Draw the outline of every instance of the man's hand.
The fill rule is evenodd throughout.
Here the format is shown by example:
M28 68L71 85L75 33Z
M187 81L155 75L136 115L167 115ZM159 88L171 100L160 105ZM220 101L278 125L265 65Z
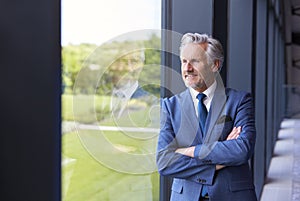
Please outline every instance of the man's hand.
M180 153L180 154L188 156L193 158L194 156L194 154L195 146L191 146L193 147L181 148L179 148L174 152L179 153Z
M226 140L230 140L237 139L239 136L241 132L241 126L237 127L234 127L230 134L228 135Z
M193 158L194 156L195 145L191 147L183 148L179 148L174 152L182 154L183 155L188 156ZM234 127L230 134L228 136L226 140L230 140L237 139L239 136L241 132L241 126L237 127ZM217 164L216 170L221 169L226 166L218 165Z

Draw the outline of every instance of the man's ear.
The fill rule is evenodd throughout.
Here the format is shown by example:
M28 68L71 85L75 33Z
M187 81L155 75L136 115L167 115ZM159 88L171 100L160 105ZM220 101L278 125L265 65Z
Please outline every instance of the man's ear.
M215 60L214 63L214 65L212 67L213 72L215 72L219 71L220 67L220 61L219 60Z

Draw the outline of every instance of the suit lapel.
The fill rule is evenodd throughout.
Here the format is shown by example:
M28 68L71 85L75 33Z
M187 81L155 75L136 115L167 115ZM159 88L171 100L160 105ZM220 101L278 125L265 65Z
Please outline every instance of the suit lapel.
M196 114L194 105L189 89L186 89L183 93L183 95L181 101L181 106L182 122L184 122L185 132L188 131L189 133L190 134L196 138L198 142L202 142L202 134L199 128L199 122L197 117Z
M225 89L222 82L220 77L218 75L217 78L217 86L211 105L210 111L209 111L207 120L206 125L206 136L204 142L205 143L210 143L214 142L218 140L220 136L214 136L212 135L212 131L217 121L221 115L223 110L226 103L227 97L225 93Z

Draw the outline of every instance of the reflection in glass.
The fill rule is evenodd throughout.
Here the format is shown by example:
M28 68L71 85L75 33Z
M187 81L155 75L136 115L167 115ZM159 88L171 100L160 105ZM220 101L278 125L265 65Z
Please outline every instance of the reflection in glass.
M159 125L160 79L160 30L142 30L124 34L99 46L87 44L63 46L63 85L64 93L62 97L63 133L62 139L63 147L62 177L63 187L63 200L81 201L86 200L106 200L110 201L121 200L141 201L146 200L158 200L159 177L155 166L155 154ZM134 35L139 36L140 40L131 40Z

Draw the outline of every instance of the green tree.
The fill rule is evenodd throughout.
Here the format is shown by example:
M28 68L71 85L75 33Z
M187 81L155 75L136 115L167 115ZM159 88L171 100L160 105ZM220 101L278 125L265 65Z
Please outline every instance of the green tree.
M93 52L96 47L96 45L86 44L83 44L79 45L69 45L62 47L62 80L64 88L66 93L72 93L72 92L77 75L83 66L83 63L88 56Z
M97 89L96 93L100 95L106 95L110 93L112 89L125 73L131 73L133 66L145 67L144 68L139 80L146 90L159 96L159 86L149 85L149 80L155 83L159 83L160 77L160 38L154 34L147 40L129 41L115 41L103 44L99 47L93 44L67 45L62 48L62 76L64 91L66 93L76 93L91 94L95 93L95 89ZM80 79L78 79L78 74L80 73ZM143 64L139 62L143 60ZM74 92L74 87L76 84L75 90Z

